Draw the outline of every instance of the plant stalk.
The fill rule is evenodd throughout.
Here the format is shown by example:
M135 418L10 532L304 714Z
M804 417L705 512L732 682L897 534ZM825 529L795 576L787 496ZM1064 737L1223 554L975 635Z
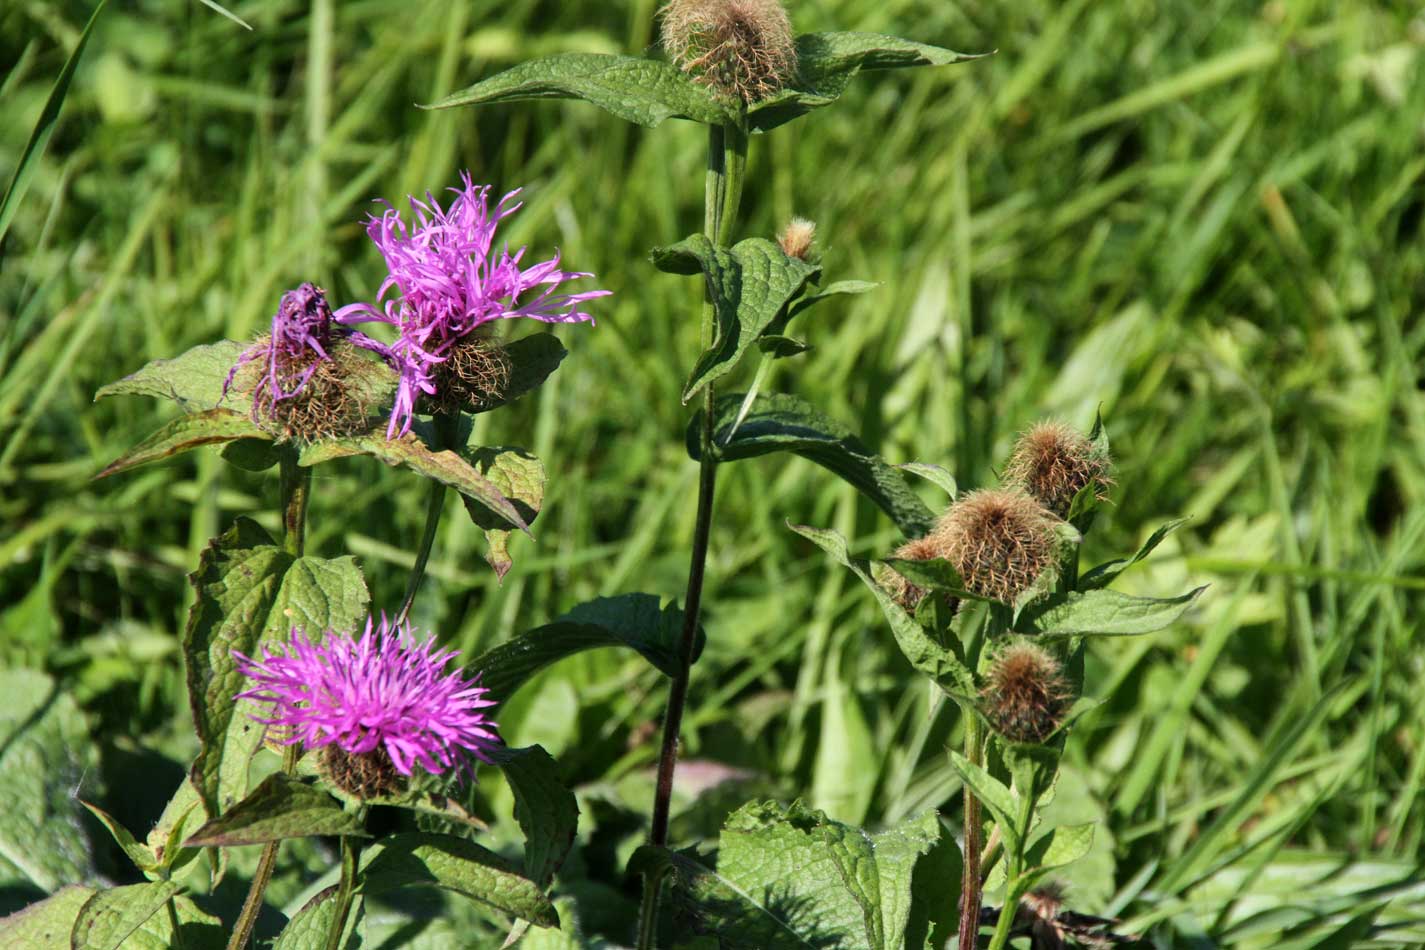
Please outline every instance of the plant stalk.
M326 945L326 950L340 950L343 936L353 903L361 844L360 839L350 835L342 835L341 840L341 876L337 898L338 902L335 916Z
M962 882L960 900L959 950L977 950L981 899L980 858L980 840L981 820L980 805L968 782L963 786L964 837ZM982 749L981 725L977 714L972 709L965 709L964 757L973 764L980 764Z
M311 468L298 465L295 451L288 449L281 453L279 467L279 481L282 503L284 529L283 550L293 557L301 557L304 552L307 513L311 483ZM246 897L227 946L227 950L246 950L262 908L265 892L274 871L279 842L273 841L264 845ZM282 771L290 775L295 770L299 756L299 746L291 745L284 748Z
M678 674L671 681L664 719L649 842L656 847L666 847L679 735L689 687L692 657L696 639L713 516L717 466L714 432L715 389L711 382L704 387L700 439L701 454L695 526L680 642ZM709 126L708 167L705 182L704 235L721 247L729 240L740 203L748 144L746 133L739 127ZM655 947L657 914L661 875L652 872L645 877L637 940L637 950L651 950ZM702 347L711 346L716 334L716 316L710 297L705 303L702 325Z
M428 497L425 523L401 607L396 616L395 623L399 626L406 621L423 579L444 508L446 485L432 480ZM434 416L435 449L454 448L460 419L458 415L438 414Z
M1017 882L1023 871L1025 841L1030 831L1035 803L1029 789L1020 789L1021 805L1018 817L1019 831L1016 843L1007 849L1007 867L1005 897L988 950L1003 950L1009 940L1018 909L1021 892Z

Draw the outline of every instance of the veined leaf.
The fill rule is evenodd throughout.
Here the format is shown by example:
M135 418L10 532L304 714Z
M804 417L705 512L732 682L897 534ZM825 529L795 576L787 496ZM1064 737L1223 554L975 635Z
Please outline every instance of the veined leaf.
M751 131L766 132L813 110L830 104L840 97L859 71L952 64L977 59L980 55L964 54L887 35L859 32L807 33L797 37L798 76L782 91L749 107L747 120Z
M725 124L733 117L726 106L670 63L646 58L603 54L569 53L526 62L497 74L425 107L437 110L465 105L551 98L585 100L618 117L645 127L655 127L668 118L684 118L707 123Z
M171 400L187 413L196 413L218 408L245 410L244 400L234 394L223 395L223 385L231 369L246 348L244 344L229 340L223 340L216 343L197 346L173 358L153 360L134 373L99 389L94 399L125 394L152 396Z
M731 371L746 352L820 268L784 253L777 244L762 238L745 239L729 249L716 246L703 235L697 233L672 246L657 248L650 254L656 266L671 273L704 275L716 318L715 336L710 346L699 357L684 388L682 397L685 404L707 385Z
M492 447L470 447L464 453L467 461L512 503L527 525L535 520L543 503L545 484L545 469L540 460L523 449L515 447L496 446ZM484 532L488 546L486 560L495 571L497 579L502 580L513 564L508 548L511 533L504 519L495 516L468 496L462 495L462 499L471 518Z
M473 413L485 412L509 404L539 387L559 366L567 354L567 350L555 335L548 333L537 333L503 344L504 354L510 365L509 378L500 396L466 407Z
M514 815L526 838L524 863L525 875L541 886L548 886L574 843L579 811L575 796L564 786L556 760L538 745L525 748L498 750L492 757L505 776L515 799Z
M66 885L50 896L0 919L0 946L20 948L27 950L71 950L71 931L82 908L96 892L93 888L79 885Z
M96 893L85 903L74 924L71 940L74 950L115 950L124 945L130 936L141 927L171 899L178 894L180 886L170 881L156 881L102 890Z
M374 896L406 886L421 885L434 886L457 893L513 916L543 927L558 926L558 918L548 898L539 887L498 855L464 838L426 833L401 833L384 838L365 853L360 877L365 893Z
M491 690L491 697L503 703L529 678L549 664L581 651L604 646L627 646L637 651L654 666L670 678L679 672L679 652L684 613L673 604L661 608L657 596L635 593L590 601L578 606L555 621L493 648L467 665L481 674L481 684ZM706 637L700 626L695 643L693 660L700 654Z
M245 414L226 409L218 408L182 416L170 422L111 463L95 477L102 478L148 463L168 458L205 445L231 443L237 440L267 440L271 438Z
M272 950L321 950L326 947L339 907L339 886L334 885L321 891L310 900L291 918L273 943ZM364 902L357 896L347 920L344 938L340 944L342 950L360 950L363 944L361 932Z
M269 776L244 799L201 827L184 843L185 847L248 845L315 835L366 835L363 825L356 815L343 809L342 805L328 792L281 772Z
M948 752L952 766L976 797L990 811L1010 847L1016 846L1022 835L1017 823L1017 801L1010 789L984 769L952 749Z
M1147 557L1167 536L1191 519L1181 518L1168 522L1156 530L1130 559L1116 559L1097 566L1080 577L1078 586L1080 590L1092 590L1106 587L1124 571Z
M907 537L918 537L930 532L936 516L918 497L898 470L870 451L848 427L822 414L797 397L784 394L759 396L739 425L735 423L744 398L740 393L719 397L715 406L714 442L720 461L735 461L782 451L795 453L826 468L854 486L887 513ZM697 413L688 426L686 440L690 456L697 461L701 456L702 412Z
M1170 599L1138 597L1107 590L1095 590L1069 593L1064 602L1035 613L1022 615L1016 626L1023 628L1021 632L1048 637L1089 636L1123 636L1143 634L1160 630L1177 621L1196 601L1205 590L1205 586Z

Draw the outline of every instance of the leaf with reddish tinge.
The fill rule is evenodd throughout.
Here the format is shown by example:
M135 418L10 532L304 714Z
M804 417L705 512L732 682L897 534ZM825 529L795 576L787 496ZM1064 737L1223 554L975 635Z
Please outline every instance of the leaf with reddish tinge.
M227 409L212 409L174 419L111 463L95 477L103 478L145 464L165 459L206 445L228 443L241 439L269 440L270 436L261 430L247 415Z
M540 511L544 499L545 470L538 458L519 447L471 447L465 452L469 462L512 502L527 523L532 523ZM496 518L466 495L461 497L473 522L483 529L489 548L485 557L501 581L513 564L508 549L508 543L511 533L503 519Z

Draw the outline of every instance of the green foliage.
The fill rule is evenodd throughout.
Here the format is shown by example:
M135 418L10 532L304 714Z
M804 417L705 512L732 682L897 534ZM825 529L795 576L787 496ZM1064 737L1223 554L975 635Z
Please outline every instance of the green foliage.
M476 471L509 501L526 525L533 522L543 504L545 489L545 469L539 459L519 447L471 447L463 454ZM462 500L473 522L482 528L488 545L486 559L501 580L514 564L507 547L511 532L503 518L494 515L467 495L462 494Z
M338 906L338 887L332 886L318 893L292 917L273 943L272 950L325 950L332 929L335 925ZM362 915L359 909L348 917L345 937L340 944L341 950L359 950L363 946L362 931Z
M546 333L535 333L504 344L504 355L509 364L509 378L499 396L466 408L473 412L485 412L508 405L541 386L558 367L567 355L567 351L556 336Z
M214 409L177 418L126 452L103 469L97 477L106 477L126 471L137 466L165 459L206 445L230 443L240 440L247 441L265 439L265 433L244 414L225 409Z
M525 835L524 868L526 876L541 886L548 886L574 843L579 811L574 795L564 785L556 762L541 746L502 750L496 761L509 784L515 800L515 818Z
M139 370L119 380L100 387L95 395L95 400L118 395L142 395L171 400L187 413L195 414L221 408L237 411L243 409L242 402L234 393L224 394L223 385L230 371L245 349L244 344L228 340L195 346L175 357L154 359Z
M1198 599L1206 588L1201 587L1184 594L1169 598L1136 597L1106 590L1069 593L1064 602L1020 619L1023 632L1045 637L1098 636L1124 636L1145 634L1166 628L1178 620Z
M95 893L82 907L74 924L72 939L73 945L80 950L115 950L122 945L159 910L180 892L179 886L169 881L157 881L103 890Z
M280 772L268 776L245 798L196 830L185 843L186 847L248 845L315 835L365 835L363 824L357 815L344 809L333 796L319 788Z

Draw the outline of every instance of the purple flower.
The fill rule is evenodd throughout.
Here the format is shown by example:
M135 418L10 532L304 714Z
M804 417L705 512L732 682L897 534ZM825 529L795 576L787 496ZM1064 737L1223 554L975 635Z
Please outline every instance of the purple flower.
M446 664L458 654L437 648L433 639L417 643L408 625L391 624L383 617L378 626L370 618L360 639L328 630L320 644L314 644L303 632L295 629L288 644L265 644L261 661L233 652L239 670L256 685L236 696L272 704L270 715L255 721L281 727L275 738L286 744L300 743L308 749L334 744L349 755L361 756L383 749L399 772L409 777L416 762L433 775L450 769L474 771L470 756L488 762L487 751L501 745L493 723L479 710L496 704L483 696L489 691L466 678L460 669L445 673Z
M519 209L518 189L504 196L491 212L488 202L490 186L474 186L469 173L462 173L463 188L450 189L456 196L444 210L429 192L424 201L408 197L414 222L409 226L389 203L381 216L370 216L367 232L384 257L390 272L379 287L378 306L360 302L340 308L334 318L341 323L384 322L399 328L399 337L386 353L400 371L401 377L387 438L408 432L420 393L436 394L435 368L447 359L451 348L485 323L505 318L527 317L546 322L592 322L592 316L578 307L582 302L609 294L602 290L557 294L560 283L593 274L559 270L559 253L549 260L522 269L523 247L511 254L507 246L497 251L493 245L498 224Z

